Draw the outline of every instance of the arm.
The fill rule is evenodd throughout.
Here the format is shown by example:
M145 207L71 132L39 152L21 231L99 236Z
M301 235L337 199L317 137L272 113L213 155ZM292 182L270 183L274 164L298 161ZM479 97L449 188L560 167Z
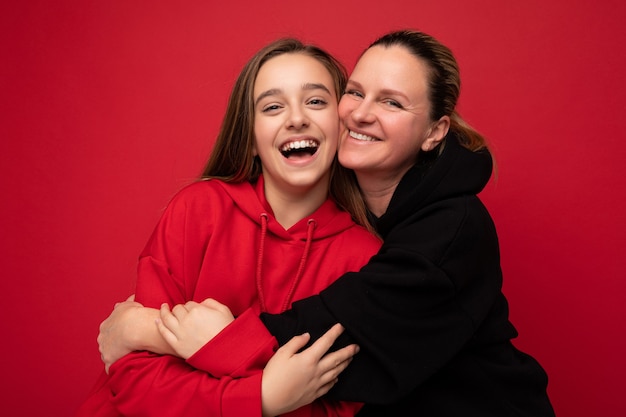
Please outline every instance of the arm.
M280 315L262 314L262 320L281 345L293 335L308 331L314 340L330 323L341 322L347 330L337 344L357 343L361 350L328 396L332 398L373 403L391 403L406 395L447 363L468 343L491 309L496 308L501 286L497 240L491 220L477 198L459 198L451 208L443 205L416 214L412 224L404 224L388 234L379 253L359 272L346 274L318 295L294 303L292 309ZM441 226L433 231L433 225Z
M169 355L159 355L145 351L129 353L111 366L108 384L113 394L114 405L123 414L129 416L174 415L249 415L260 414L261 406L260 394L262 373L248 373L245 378L215 378L188 365L183 359ZM197 213L212 213L211 198L207 198L206 184L196 184L176 195L166 209L140 257L137 276L136 299L146 307L157 308L164 302L172 305L183 304L190 299L192 292L188 287L195 282L193 272L199 270L204 258L203 248L212 235L211 219ZM150 318L141 325L158 335L154 319ZM141 309L149 318L153 312ZM144 348L148 345L149 338L142 341Z
M260 415L262 407L266 416L281 414L302 406L328 391L336 380L337 376L348 364L353 351L340 351L324 356L325 349L333 343L342 328L337 327L302 353L296 353L306 342L308 336L300 336L280 349L268 364L263 373L257 372L242 378L212 378L207 374L189 367L180 359L169 356L158 357L146 352L133 353L124 357L111 367L111 385L114 396L113 401L121 413L128 416L179 415L183 410L186 416L205 415ZM322 405L318 401L296 411L295 415L328 416L352 416L359 408L358 404L335 406L331 404ZM255 392L262 392L262 404L255 401Z
M191 416L222 415L226 416L249 415L260 414L261 406L260 392L262 373L249 373L243 378L215 378L204 372L192 368L183 359L168 355L163 356L143 351L130 353L113 364L110 368L109 386L114 395L112 400L116 408L124 415L131 416L184 415ZM155 293L163 291L161 283L176 279L170 277L170 270L162 263L147 257L140 260L140 280L151 282L151 291ZM183 300L176 292L170 290L169 302ZM158 331L153 319L149 322L154 332Z
M308 351L297 353L306 343L308 336L298 336L281 348L265 367L262 379L262 401L265 416L282 414L308 404L327 392L336 380L337 376L348 365L356 347L350 346L344 350L324 355L341 332L341 328L336 326L323 337L318 340ZM204 342L204 336L198 336L206 333L207 324L222 316L225 323L232 321L233 317L228 308L212 300L207 300L201 304L189 302L182 306L175 306L173 315L166 304L162 307L158 327L164 339L169 340L178 350L173 353L186 359L195 353L193 346L200 347ZM123 335L142 327L128 322L129 317L151 319L160 313L155 309L144 308L131 297L124 302L116 304L113 314L104 322L108 324L106 331L98 338L101 343L105 340L114 341L116 331ZM319 401L314 404L298 411L302 413L307 409L306 415L340 415L351 416L361 407L357 404L346 404ZM148 326L154 334L156 326ZM119 321L126 322L127 326L121 326ZM144 345L142 341L136 348ZM136 342L139 337L132 337Z
M155 321L159 318L159 310L145 307L141 304L134 301L134 294L124 301L116 304L110 315L101 323L97 340L102 359L107 373L111 365L124 356L134 351L144 350L160 354L176 354L170 345L163 339L158 331Z
M271 358L263 370L262 385L262 394L263 416L270 416L287 413L309 404L326 393L336 383L338 375L348 366L353 355L358 351L358 347L352 345L331 353L326 353L344 330L340 325L335 325L310 347L301 353L298 353L311 338L308 334L294 337ZM180 357L187 359L193 355L215 335L207 330L207 323L216 324L219 331L235 320L228 308L214 300L208 299L201 303L189 302L182 306L178 305L170 311L166 303L162 306L157 324L162 337L174 348ZM353 404L317 406L323 415L352 415L360 406ZM341 409L347 410L348 414L335 412ZM219 356L231 356L227 354Z
M262 407L261 397L263 370L266 361L244 366L246 371L236 378L228 375L218 377L194 368L180 358L168 355L163 356L145 352L132 352L111 366L109 383L115 405L122 414L130 416L169 415L221 415L225 416L260 415ZM138 266L137 300L148 307L160 306L164 301L171 305L184 304L189 297L190 290L187 286L194 278L185 276L185 271L197 272L200 268L192 262L201 262L204 254L192 252L206 246L197 242L189 243L189 239L198 236L198 230L211 230L189 221L190 216L187 212L190 205L188 201L170 204L142 255ZM265 329L265 342L261 343L263 351L273 353L276 342ZM316 413L319 407L309 406L313 415L321 415ZM193 230L187 234L186 226L193 223ZM213 362L220 362L222 357L212 357ZM155 321L150 320L153 327Z
M122 357L134 351L147 351L163 355L167 354L181 357L186 359L215 336L234 318L227 307L215 302L216 309L212 309L196 320L191 320L193 315L198 313L199 309L193 309L199 303L189 302L184 305L190 311L189 324L194 327L187 327L184 341L177 341L177 349L172 348L172 344L165 340L158 326L162 314L158 309L145 307L134 300L134 294L126 300L116 304L110 316L101 323L98 338L99 350L107 372L111 365ZM160 309L169 309L169 305L165 304ZM203 301L203 305L211 302L211 299ZM183 305L178 305L174 308L182 309Z
M123 302L116 303L112 313L101 323L98 338L99 350L107 372L111 365L124 356L134 351L147 351L164 355L168 354L187 359L193 356L191 363L195 368L206 371L217 377L230 374L234 376L239 376L238 372L243 372L237 367L242 364L257 365L255 369L261 369L274 353L274 339L251 311L246 311L236 323L231 325L220 337L223 343L208 343L223 330L234 319L228 307L210 299L205 300L201 304L206 308L200 309L198 303L190 302L185 304L189 312L187 318L187 327L182 328L186 333L170 338L169 343L162 334L169 328L161 323L162 313L158 309L146 307L139 303L132 296ZM257 344L245 343L231 336L243 331L249 338L254 338ZM169 311L169 306L163 303L160 309ZM212 359L222 356L226 358L216 361ZM254 324L248 326L249 319L253 320ZM213 308L208 308L209 302Z

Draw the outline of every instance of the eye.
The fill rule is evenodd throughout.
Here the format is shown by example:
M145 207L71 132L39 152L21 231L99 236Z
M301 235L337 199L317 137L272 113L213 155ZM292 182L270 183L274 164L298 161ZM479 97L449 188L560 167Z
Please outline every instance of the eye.
M262 114L263 113L273 112L277 111L282 108L282 106L278 104L270 104L265 106L261 109Z
M402 109L403 107L398 101L391 99L386 99L382 101L382 102L392 107L399 108L397 109Z
M349 89L344 92L345 95L350 95L355 97L362 98L364 97L362 93L360 91L352 89Z
M323 107L329 103L325 100L321 98L313 98L308 101L307 104L316 107Z

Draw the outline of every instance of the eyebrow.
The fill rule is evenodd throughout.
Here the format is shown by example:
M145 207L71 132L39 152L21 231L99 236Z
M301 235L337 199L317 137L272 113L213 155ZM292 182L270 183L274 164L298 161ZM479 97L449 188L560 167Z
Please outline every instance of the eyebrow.
M379 93L383 95L395 95L403 97L405 99L410 102L409 98L405 94L398 90L390 89L386 88L388 89L381 89ZM361 84L357 82L352 80L348 80L347 84L348 88L351 84L358 88L363 88Z
M331 94L330 90L323 84L319 83L307 83L302 86L303 91L304 90L313 90L320 89L328 93L329 94Z
M306 91L315 90L322 90L331 95L332 94L328 88L324 84L318 83L306 83L302 85L302 90L308 90ZM275 89L270 89L265 91L260 94L254 102L255 106L263 99L269 96L277 95L283 92L283 90L278 88L273 88Z

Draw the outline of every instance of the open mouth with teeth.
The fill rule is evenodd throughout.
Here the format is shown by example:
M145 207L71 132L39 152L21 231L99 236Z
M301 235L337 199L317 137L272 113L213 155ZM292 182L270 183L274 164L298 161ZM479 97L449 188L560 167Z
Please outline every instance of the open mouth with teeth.
M283 145L280 149L281 154L286 158L298 158L303 157L310 156L314 155L317 151L319 147L319 143L315 140L311 139L301 140L297 141L289 142Z
M372 142L380 140L374 137L359 133L350 130L349 132L349 136L360 141L363 141Z

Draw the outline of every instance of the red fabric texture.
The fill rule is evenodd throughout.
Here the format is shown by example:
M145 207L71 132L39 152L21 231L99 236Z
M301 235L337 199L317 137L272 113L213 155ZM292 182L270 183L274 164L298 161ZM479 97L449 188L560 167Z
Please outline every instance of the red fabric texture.
M261 291L266 312L279 313L293 301L318 293L346 271L357 271L380 248L380 241L352 221L349 215L339 209L333 201L328 200L312 214L286 230L275 220L263 193L263 178L256 183L229 184L216 180L200 181L181 190L170 202L140 257L135 299L148 307L158 308L165 301L171 306L191 300L199 302L211 297L227 305L238 319L186 362L179 358L143 352L131 353L114 364L108 377L103 375L93 393L79 411L78 416L153 416L174 415L197 416L261 416L261 380L263 368L277 347L277 342L260 322L257 315L262 309L258 298ZM319 400L288 415L301 416L353 416L361 404ZM228 336L230 332L245 332L251 343L240 344Z

